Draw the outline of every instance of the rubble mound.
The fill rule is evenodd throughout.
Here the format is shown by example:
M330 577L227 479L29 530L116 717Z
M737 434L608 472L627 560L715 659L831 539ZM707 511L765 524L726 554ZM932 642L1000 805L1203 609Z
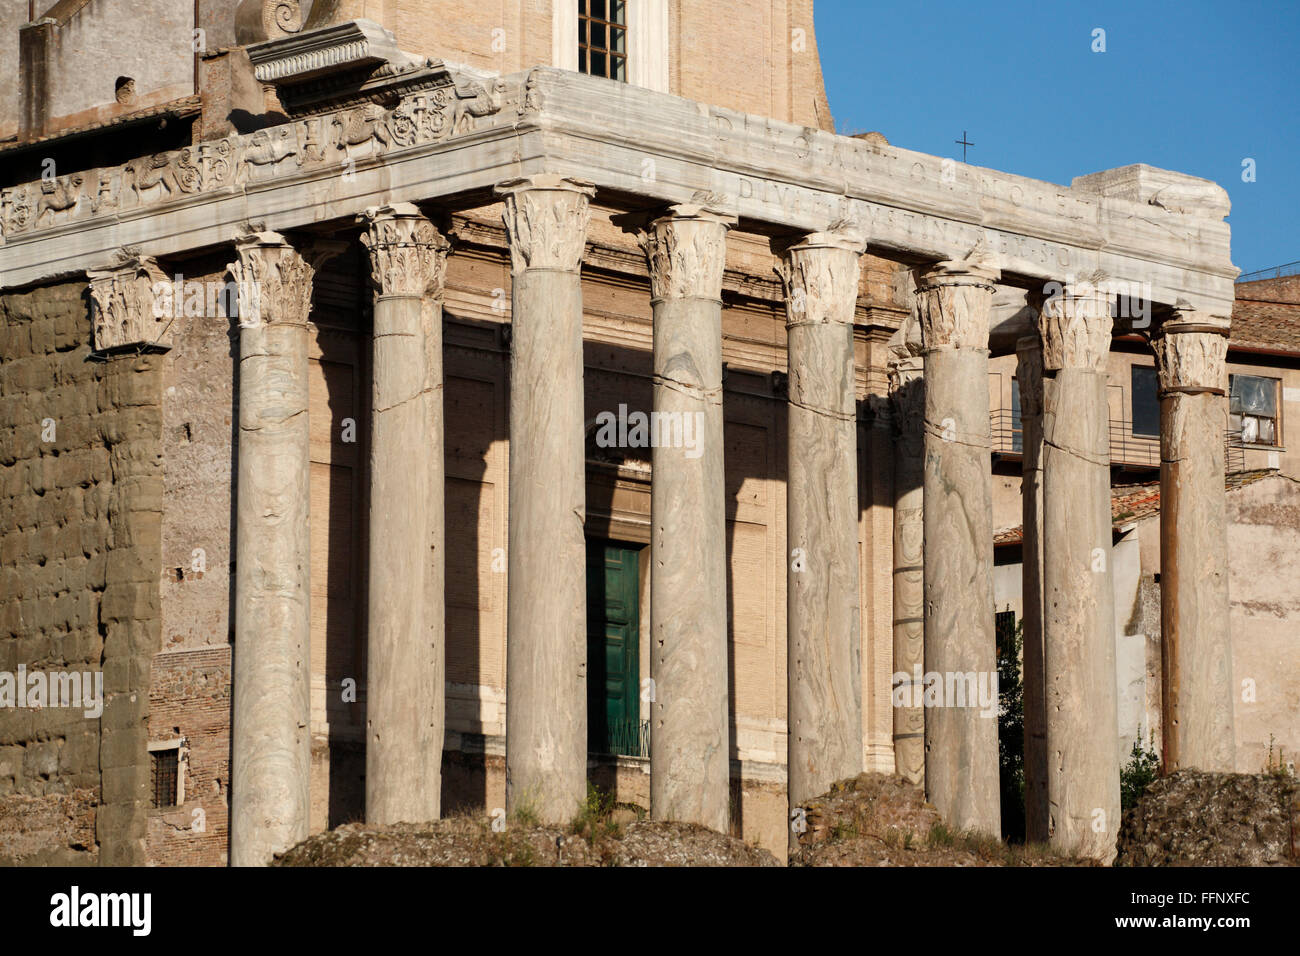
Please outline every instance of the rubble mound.
M789 866L1035 866L1093 865L1089 862L1060 856L1042 845L1009 845L1000 840L973 834L956 833L947 827L935 808L925 801L922 788L886 774L867 773L835 783L828 793L804 805L806 829L798 835L799 847L790 854Z
M273 866L646 866L780 866L770 852L697 825L642 820L637 813L623 809L596 820L575 823L568 827L534 825L506 820L504 829L495 830L487 818L464 815L429 823L380 826L348 824L310 838L278 857Z
M1271 866L1300 864L1300 786L1295 778L1282 774L1231 774L1181 770L1153 782L1135 805L1123 815L1116 866Z

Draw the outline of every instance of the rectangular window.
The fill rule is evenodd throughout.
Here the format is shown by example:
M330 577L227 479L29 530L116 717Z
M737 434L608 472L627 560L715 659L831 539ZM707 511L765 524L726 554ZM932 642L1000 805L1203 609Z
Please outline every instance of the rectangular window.
M578 35L578 68L581 72L626 82L627 78L627 0L579 0Z
M1242 443L1274 446L1281 445L1277 414L1277 400L1278 380L1264 377L1230 374L1230 412L1229 427L1234 436L1239 433Z
M180 747L172 747L167 749L153 750L151 754L152 762L152 788L154 808L166 808L178 806L178 791L180 767Z
M1134 437L1145 437L1158 438L1160 433L1160 414L1158 394L1157 374L1154 366L1141 366L1133 365L1131 369L1132 423L1131 431Z

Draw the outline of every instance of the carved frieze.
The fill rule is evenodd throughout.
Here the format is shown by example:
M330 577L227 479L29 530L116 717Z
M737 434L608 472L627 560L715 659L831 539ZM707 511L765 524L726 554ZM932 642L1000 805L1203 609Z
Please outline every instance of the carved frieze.
M589 202L595 193L594 184L553 174L540 174L503 183L496 188L496 193L504 199L503 220L508 234L513 273L518 274L531 268L575 272L579 269L586 242L586 233L590 215Z
M852 324L857 302L860 279L859 259L866 246L864 238L853 223L837 222L826 231L811 234L785 251L776 270L781 279L785 294L788 327L799 324L818 324L832 322Z
M160 283L166 284L167 277L153 258L140 255L137 249L125 248L116 253L114 266L108 270L88 272L91 299L94 304L93 317L94 346L97 351L134 346L171 346L171 310L161 309L155 293Z
M647 229L638 234L638 240L647 257L653 300L691 298L720 299L726 257L726 235L738 219L722 211L726 201L721 197L698 193L689 202L671 206L668 215L653 220Z
M441 296L445 285L446 261L450 243L439 231L413 204L399 203L367 210L361 221L369 228L360 238L369 253L372 271L371 278L379 296Z
M497 79L489 89L473 81L410 92L390 110L372 102L154 155L139 157L120 166L95 169L19 184L0 193L0 233L5 239L74 222L181 199L199 193L267 181L278 176L334 167L353 173L356 161L382 157L391 150L435 143L469 131L516 102L521 109L523 92Z

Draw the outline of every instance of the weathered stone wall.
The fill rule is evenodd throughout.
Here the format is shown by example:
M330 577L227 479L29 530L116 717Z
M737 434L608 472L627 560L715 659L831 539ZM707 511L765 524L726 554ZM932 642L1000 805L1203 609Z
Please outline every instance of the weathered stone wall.
M233 339L235 321L221 314L220 302L206 293L225 284L225 257L219 254L169 265L167 277L189 283L176 298L184 314L171 318L172 346L164 387L162 443L166 462L161 537L161 639L155 650L149 741L186 739L189 757L184 771L185 802L181 806L148 811L148 857L151 864L182 865L222 864L226 861L230 744L230 651L233 537L231 532L233 423L235 419ZM203 309L184 308L202 298Z
M185 315L171 319L172 356L164 386L163 441L166 464L162 534L162 652L228 643L231 633L232 506L234 492L231 467L234 442L234 320L218 314L208 315L208 297L205 293L203 315ZM220 256L177 264L167 270L170 278L180 275L192 291L220 288L227 279Z
M149 767L145 749L150 659L160 637L158 584L161 516L161 385L165 356L120 354L99 362L90 357L90 321L84 283L73 282L0 297L0 554L0 671L16 672L18 668L101 672L104 692L102 719L86 718L84 707L0 708L0 862L142 864Z
M1236 771L1255 774L1265 769L1271 744L1274 762L1300 763L1300 589L1300 481L1275 475L1227 492L1229 593L1235 699Z
M28 9L26 3L7 3L0 6L0 63L17 64L19 60L19 28L26 22ZM18 128L19 86L12 71L0 85L0 140L16 135Z

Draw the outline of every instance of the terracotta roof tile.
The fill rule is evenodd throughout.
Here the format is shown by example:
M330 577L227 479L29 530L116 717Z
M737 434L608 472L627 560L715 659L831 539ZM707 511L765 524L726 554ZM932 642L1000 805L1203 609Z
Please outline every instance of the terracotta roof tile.
M1158 514L1160 509L1160 482L1157 480L1138 484L1111 486L1112 524L1117 527ZM1226 478L1225 484L1226 490L1231 491L1278 474L1277 469L1257 469L1230 474ZM994 531L994 546L1020 544L1022 539L1022 526L1018 526Z
M1296 277L1284 277L1237 284L1235 288L1236 300L1233 308L1230 347L1262 349L1300 354L1300 297L1296 293Z
M197 94L163 103L134 112L119 115L107 120L59 130L39 137L23 140L14 139L0 144L0 153L19 150L35 145L65 138L69 138L100 129L107 130L117 126L129 125L163 115L185 117L198 114L200 107L200 98Z

